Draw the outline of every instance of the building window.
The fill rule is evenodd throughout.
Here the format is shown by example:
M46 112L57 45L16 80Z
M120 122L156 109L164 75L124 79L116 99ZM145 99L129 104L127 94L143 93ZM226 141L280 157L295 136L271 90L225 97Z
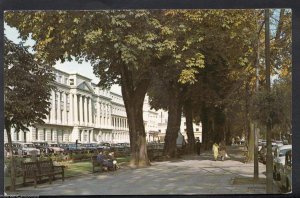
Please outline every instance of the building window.
M70 85L74 85L74 79L70 79L69 82Z
M45 142L46 138L46 129L44 127L43 132L43 139Z
M199 131L199 128L196 128L196 131Z
M186 122L184 122L184 126L186 126Z
M19 131L17 131L16 134L17 137L16 138L17 141L19 141Z
M80 133L79 140L82 141L82 130L80 130Z
M51 141L53 141L53 129L51 129Z
M36 128L35 139L38 140L38 128Z

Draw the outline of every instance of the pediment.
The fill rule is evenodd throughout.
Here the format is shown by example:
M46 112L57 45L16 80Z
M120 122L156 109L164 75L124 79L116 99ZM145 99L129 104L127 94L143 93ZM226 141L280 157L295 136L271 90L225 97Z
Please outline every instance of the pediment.
M82 90L94 93L94 91L92 87L87 83L85 82L83 82L77 86L77 88Z

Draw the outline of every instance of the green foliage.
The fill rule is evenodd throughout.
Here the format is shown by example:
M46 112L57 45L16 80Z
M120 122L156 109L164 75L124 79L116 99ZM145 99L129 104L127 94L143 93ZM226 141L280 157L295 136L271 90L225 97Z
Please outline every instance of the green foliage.
M251 115L253 119L257 121L262 125L266 125L268 122L272 124L272 128L279 125L283 133L287 133L291 132L291 84L282 80L278 80L274 85L270 94L265 91L261 91L257 93L254 97L252 101L252 110Z
M27 130L27 127L36 123L43 123L43 119L45 119L48 112L49 105L50 91L53 87L50 84L53 78L51 67L47 65L42 65L35 60L33 55L28 52L26 47L21 44L15 44L4 37L4 92L5 110L4 108L5 124L8 127L13 127L17 130Z

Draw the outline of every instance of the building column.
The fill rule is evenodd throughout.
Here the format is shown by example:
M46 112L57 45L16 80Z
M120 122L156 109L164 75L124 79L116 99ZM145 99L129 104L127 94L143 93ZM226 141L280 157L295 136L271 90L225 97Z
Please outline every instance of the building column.
M95 119L96 125L96 127L99 127L100 125L100 119L99 121L100 117L100 105L98 99L96 102L96 110L97 108L96 113L97 111Z
M57 138L58 142L62 142L62 130L58 130L60 131L57 131Z
M78 127L73 127L73 131L72 129L70 136L71 134L71 140L70 141L75 143L77 139L78 141L79 139L79 131Z
M102 103L102 123L105 128L106 128L106 124L105 120L106 118L106 114L105 103Z
M92 98L90 97L88 98L89 104L88 103L89 113L88 117L89 115L89 123L91 126L93 122L92 121Z
M91 133L91 138L90 140L93 144L94 140L94 130L92 128Z
M50 115L51 114L50 118L51 116L50 121L51 123L55 123L55 119L56 121L55 116L55 108L56 110L55 103L55 95L56 97L55 92L53 89L51 92L52 101L51 99L52 102L51 109Z
M73 110L74 106L73 101L73 95L71 92L69 95L70 106L69 107L69 121L70 125L73 125L74 122L73 119L74 121L73 116Z
M63 92L64 107L63 116L63 124L65 125L70 123L67 123L67 119L68 121L67 116L67 93L65 92Z
M60 124L61 124L61 93L62 92L58 91L58 98L57 103L58 101L57 108L57 123Z
M111 105L107 104L107 124L110 128L111 126L111 118L110 120L111 117L110 106Z
M103 118L104 120L104 107L103 103L100 103L100 108L101 112L100 116L101 115L100 121L101 123L101 127L104 127L104 123Z
M74 115L74 119L73 120L76 125L78 125L78 113L79 109L78 104L78 95L76 94L74 94L74 110L73 108Z
M87 109L88 111L87 97L84 97L84 120L86 127L88 123L88 118Z
M51 129L47 128L46 129L46 141L49 142L51 141Z
M79 95L79 109L78 107L80 116L79 122L81 126L83 122L83 103L82 99L83 101L83 96L81 95Z

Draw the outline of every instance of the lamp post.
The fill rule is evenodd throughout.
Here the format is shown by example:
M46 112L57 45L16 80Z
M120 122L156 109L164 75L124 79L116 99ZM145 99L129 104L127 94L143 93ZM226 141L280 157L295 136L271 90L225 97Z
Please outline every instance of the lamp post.
M273 192L273 173L272 175L273 169L272 149L271 138L271 121L268 117L266 134L267 138L267 145L266 164L266 191L268 194ZM269 13L269 9L265 9L265 54L266 74L265 72L266 78L266 90L268 94L269 94L271 90L270 77L270 40ZM269 108L268 111L269 113Z

